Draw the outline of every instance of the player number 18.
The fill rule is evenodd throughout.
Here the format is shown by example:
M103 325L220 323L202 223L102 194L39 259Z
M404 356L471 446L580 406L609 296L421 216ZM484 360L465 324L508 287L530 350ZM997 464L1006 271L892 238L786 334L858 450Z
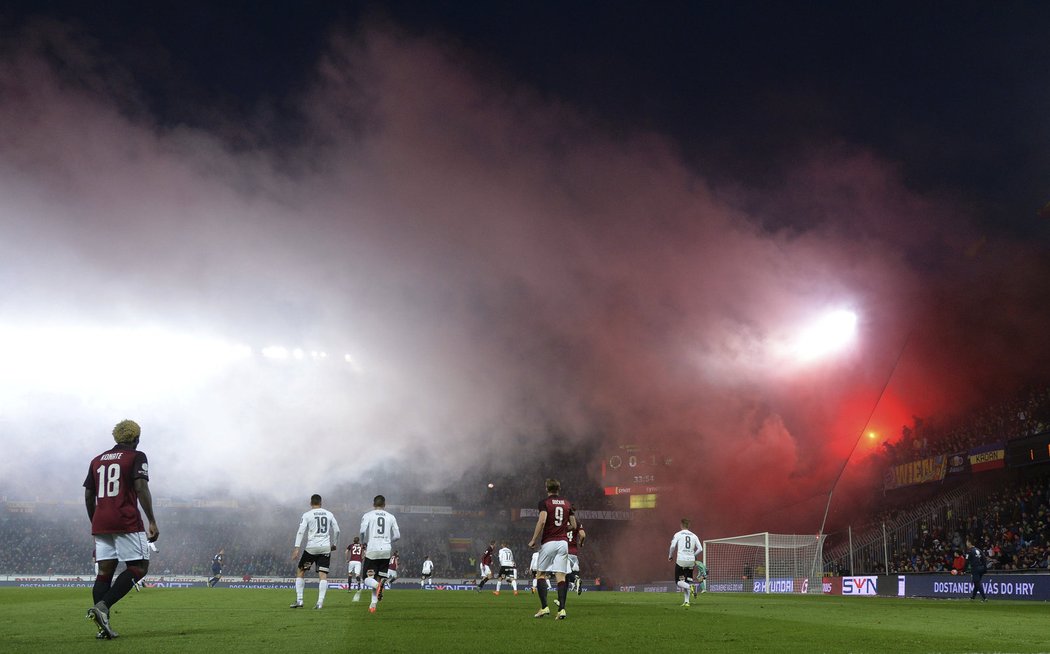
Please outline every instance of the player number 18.
M120 493L120 466L117 462L107 466L103 464L98 467L96 471L98 475L98 483L97 498L114 497Z

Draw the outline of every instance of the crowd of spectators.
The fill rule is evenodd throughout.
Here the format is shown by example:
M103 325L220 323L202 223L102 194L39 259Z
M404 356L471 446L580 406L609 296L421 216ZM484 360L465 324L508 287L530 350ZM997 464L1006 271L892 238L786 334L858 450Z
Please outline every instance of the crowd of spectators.
M900 438L893 442L887 441L883 445L890 464L898 464L937 455L964 452L979 445L1016 439L1050 430L1050 388L1041 386L1023 392L1014 398L947 419L923 418L915 417L912 426L902 426Z
M1032 480L1011 483L992 492L982 507L968 516L956 516L949 525L924 524L908 550L895 552L890 563L892 572L950 572L954 569L961 573L964 566L965 543L968 538L987 552L991 570L1050 569L1050 473Z

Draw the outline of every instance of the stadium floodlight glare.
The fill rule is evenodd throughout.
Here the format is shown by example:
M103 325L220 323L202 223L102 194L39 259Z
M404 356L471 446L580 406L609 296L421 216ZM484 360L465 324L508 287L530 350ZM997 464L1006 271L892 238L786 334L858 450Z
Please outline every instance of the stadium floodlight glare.
M857 316L852 310L837 310L825 314L803 329L795 341L792 350L795 357L800 361L811 361L840 350L853 341L856 332Z
M350 354L344 354L344 361L349 365L350 365L352 370L359 373L362 372L362 368Z
M166 390L187 388L220 371L230 363L250 356L250 349L216 339L151 327L132 328L89 325L48 325L16 326L7 325L0 328L0 388L9 387L20 392L74 392L91 398L103 393L126 398Z
M264 358L280 360L288 359L290 355L287 348L280 346L269 346L262 348L261 353Z

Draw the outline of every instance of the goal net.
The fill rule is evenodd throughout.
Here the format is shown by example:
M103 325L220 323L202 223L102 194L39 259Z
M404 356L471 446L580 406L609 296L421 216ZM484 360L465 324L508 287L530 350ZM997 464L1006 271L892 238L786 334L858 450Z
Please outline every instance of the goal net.
M820 593L822 589L822 549L825 536L774 534L765 532L755 534L703 541L703 560L707 570L708 590L719 591L781 593Z

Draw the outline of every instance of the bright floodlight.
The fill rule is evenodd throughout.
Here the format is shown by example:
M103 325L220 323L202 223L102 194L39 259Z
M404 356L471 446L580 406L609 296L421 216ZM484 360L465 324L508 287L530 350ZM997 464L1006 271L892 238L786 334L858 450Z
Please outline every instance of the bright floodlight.
M857 315L851 311L845 310L838 310L825 315L812 324L802 332L794 347L795 354L798 359L804 361L809 361L820 358L843 348L852 341L856 331Z
M130 328L92 325L40 325L26 326L0 325L0 395L42 392L49 393L71 392L94 398L104 396L121 398L127 403L132 398L185 389L220 372L229 364L250 356L251 350L246 346L226 343L213 338L175 332L155 327Z

